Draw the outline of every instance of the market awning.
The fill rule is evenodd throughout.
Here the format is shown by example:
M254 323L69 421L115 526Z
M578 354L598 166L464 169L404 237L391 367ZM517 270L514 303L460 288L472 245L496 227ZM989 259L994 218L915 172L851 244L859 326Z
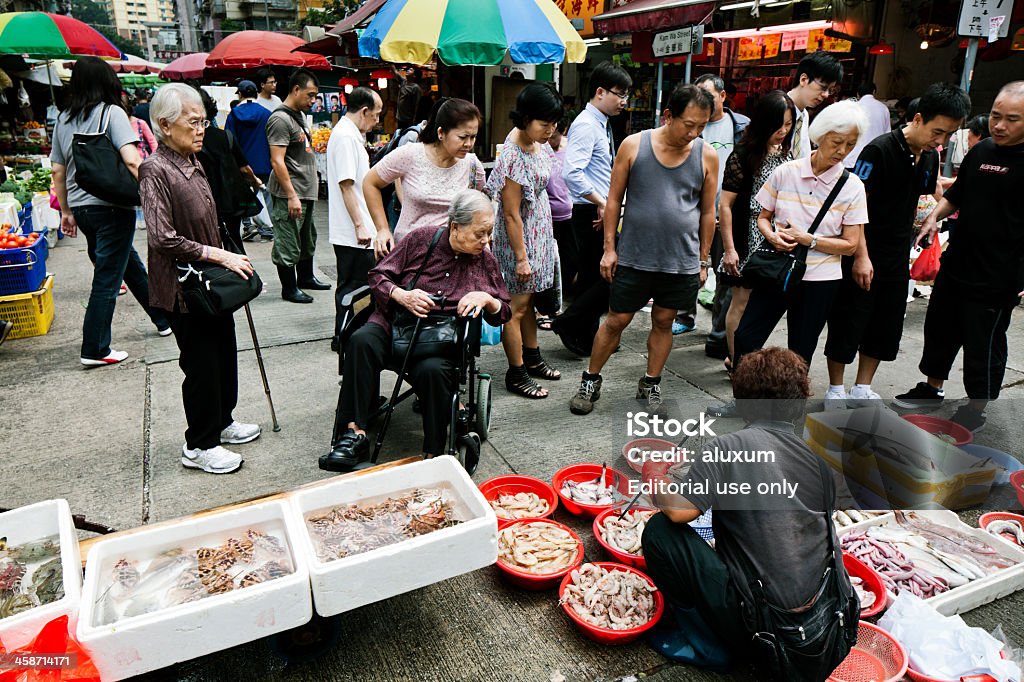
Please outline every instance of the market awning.
M625 33L666 30L706 22L714 10L716 3L703 0L634 0L623 7L592 17L596 34L603 36Z
M349 31L362 27L369 22L381 7L385 4L386 0L367 0L358 10L330 28L326 33L337 36Z

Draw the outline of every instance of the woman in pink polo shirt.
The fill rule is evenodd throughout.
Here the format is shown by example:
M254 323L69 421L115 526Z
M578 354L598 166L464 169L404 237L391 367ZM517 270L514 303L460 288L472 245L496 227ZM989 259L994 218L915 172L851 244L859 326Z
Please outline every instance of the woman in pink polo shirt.
M861 243L862 228L868 217L864 186L858 177L845 171L843 161L866 131L866 119L854 101L843 101L823 109L809 126L809 137L818 148L808 157L788 162L777 168L757 194L756 201L763 207L756 223L767 242L778 251L791 251L800 246L806 247L806 271L800 283L784 292L773 288L754 288L735 335L735 364L739 363L743 355L762 347L785 313L788 321L788 347L810 363L842 277L841 257L854 255ZM807 232L827 197L845 174L845 182L814 234Z

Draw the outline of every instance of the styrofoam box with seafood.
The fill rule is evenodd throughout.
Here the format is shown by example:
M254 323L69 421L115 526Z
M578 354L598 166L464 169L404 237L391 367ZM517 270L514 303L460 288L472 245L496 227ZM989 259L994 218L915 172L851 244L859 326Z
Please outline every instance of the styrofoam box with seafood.
M935 523L947 526L967 535L991 547L1001 556L1014 562L1013 566L998 570L984 577L947 591L925 600L943 615L953 615L966 612L1024 588L1024 551L999 540L982 530L963 523L955 513L947 510L920 510L911 512ZM850 527L836 529L837 535L841 537L851 532L863 531L872 526L886 525L896 526L895 514L886 514ZM896 596L887 591L887 596L891 604Z
M497 519L493 510L457 460L447 455L355 477L343 477L336 481L296 491L290 497L293 515L303 529L297 543L309 567L315 609L320 615L331 616L454 577L495 563L497 559ZM326 562L319 560L312 537L306 532L305 519L308 515L342 505L381 500L392 494L410 490L416 488L441 488L452 500L463 521L457 524L369 551Z
M136 532L99 540L91 548L87 558L85 582L77 631L78 639L93 659L104 681L123 679L297 627L311 621L312 611L308 571L304 555L296 550L295 533L285 500L272 500L238 507L209 515L190 517ZM294 572L246 587L98 625L103 620L101 610L115 564L122 558L132 561L148 560L175 550L221 542L228 537L244 534L252 528L284 539Z
M0 620L0 642L9 651L22 647L32 641L47 622L65 615L69 616L69 632L74 632L82 589L81 563L78 542L73 520L68 503L61 498L36 503L0 514L0 537L6 537L7 546L12 547L58 535L64 595L61 599L28 610Z

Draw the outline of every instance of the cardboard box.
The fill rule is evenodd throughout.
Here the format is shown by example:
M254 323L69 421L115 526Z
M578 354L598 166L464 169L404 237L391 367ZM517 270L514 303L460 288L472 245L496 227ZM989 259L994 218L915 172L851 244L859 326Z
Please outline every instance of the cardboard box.
M91 656L104 681L119 680L231 647L303 625L313 617L308 572L303 554L295 550L294 530L288 519L286 501L274 500L233 509L220 513L186 518L177 523L97 541L90 549L87 560L85 584L77 632L79 641ZM112 567L121 556L131 560L148 559L173 548L193 548L197 545L222 542L225 537L242 535L249 528L268 528L286 540L294 573L262 583L102 625L98 625L97 600L109 586Z
M81 563L77 535L68 503L62 499L54 499L33 504L0 514L0 537L6 537L8 546L15 546L59 534L61 563L63 572L64 597L52 603L40 606L0 620L0 642L8 651L20 648L30 643L39 633L45 624L64 615L69 616L69 632L74 633L77 619L82 587Z
M497 558L497 520L493 510L464 470L452 456L442 456L428 460L298 491L291 496L292 514L303 529L297 540L298 548L309 568L316 611L324 617L347 611L493 564ZM312 538L306 530L305 515L333 507L383 497L418 487L431 488L442 486L455 495L468 518L462 523L371 551L327 562L319 561Z

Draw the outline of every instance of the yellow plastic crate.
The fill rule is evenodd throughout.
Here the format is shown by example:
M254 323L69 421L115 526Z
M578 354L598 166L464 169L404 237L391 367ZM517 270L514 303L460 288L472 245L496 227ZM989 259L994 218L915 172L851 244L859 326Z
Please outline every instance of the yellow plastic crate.
M54 275L48 275L38 291L6 296L0 296L0 319L12 322L14 326L9 338L14 339L45 335L48 331L54 318L53 287Z

